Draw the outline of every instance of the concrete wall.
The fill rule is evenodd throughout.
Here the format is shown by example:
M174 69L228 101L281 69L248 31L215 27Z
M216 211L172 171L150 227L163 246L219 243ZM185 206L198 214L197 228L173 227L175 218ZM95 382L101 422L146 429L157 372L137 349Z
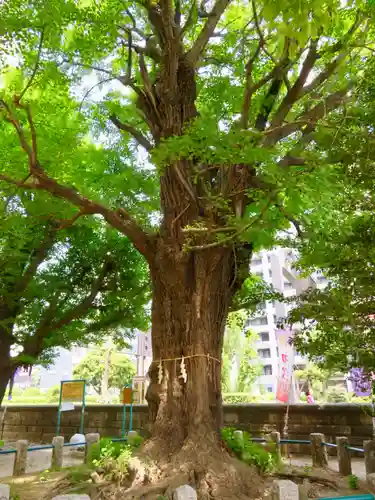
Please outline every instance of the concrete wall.
M347 436L351 445L362 447L363 440L372 438L372 425L371 418L364 411L365 405L333 404L324 406L312 405L291 405L289 412L289 439L308 439L310 433L317 432L325 434L326 440L334 443L337 436ZM57 414L57 405L35 406L11 406L0 409L0 440L13 441L17 439L26 439L34 443L49 443L56 434ZM238 404L224 406L224 424L248 431L255 437L259 437L273 430L278 430L282 435L286 406L275 404ZM122 405L90 405L86 408L85 423L85 433L92 432L98 432L103 436L118 437L121 433ZM79 430L80 408L75 411L63 413L61 421L61 433L68 439ZM148 419L147 406L134 406L133 417L133 428L142 432L146 429ZM292 450L296 453L308 452L308 445L295 445Z

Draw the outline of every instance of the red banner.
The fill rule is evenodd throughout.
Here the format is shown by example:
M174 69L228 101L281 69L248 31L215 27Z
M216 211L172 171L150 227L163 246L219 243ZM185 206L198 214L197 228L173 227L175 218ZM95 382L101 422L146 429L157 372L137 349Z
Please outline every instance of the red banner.
M279 368L276 398L277 400L285 403L292 402L294 398L293 371L294 359L294 349L290 341L293 335L293 332L288 330L276 330L276 338L278 342L279 356Z

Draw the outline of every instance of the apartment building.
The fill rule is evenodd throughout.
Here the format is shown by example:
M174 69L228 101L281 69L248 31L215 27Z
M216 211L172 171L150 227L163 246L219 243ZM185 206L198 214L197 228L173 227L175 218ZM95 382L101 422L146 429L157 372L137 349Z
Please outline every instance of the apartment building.
M277 328L277 321L286 316L293 305L277 302L268 302L261 305L261 311L259 315L248 320L247 326L259 335L256 345L258 356L257 362L261 364L261 373L254 392L276 392L278 368L278 350L275 332ZM299 277L297 272L291 268L296 257L292 250L283 248L275 248L269 251L264 251L254 255L250 265L251 272L273 285L274 289L289 297L297 295L309 287L323 287L327 284L325 278L322 274L305 278ZM303 369L308 361L297 353L295 360L298 369Z

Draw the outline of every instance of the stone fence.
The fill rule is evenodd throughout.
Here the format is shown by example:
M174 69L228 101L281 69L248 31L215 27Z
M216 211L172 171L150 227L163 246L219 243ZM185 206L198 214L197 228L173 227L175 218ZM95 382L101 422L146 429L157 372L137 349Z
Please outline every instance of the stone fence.
M364 440L372 439L372 419L365 411L365 405L344 404L314 405L291 405L289 410L288 439L308 440L311 433L323 433L327 442L336 443L336 437L347 437L349 445L362 448ZM57 405L29 406L21 406L11 405L3 407L0 411L0 440L13 441L26 438L29 443L51 443L56 434L57 416ZM278 431L282 436L286 407L282 404L269 404L237 404L224 406L224 425L250 432L253 437L260 437L273 431ZM87 405L85 417L85 433L98 433L102 436L117 437L121 435L122 405ZM67 440L79 430L80 410L61 413L61 433ZM148 416L147 406L135 405L133 409L133 428L143 434L147 428ZM295 444L290 447L293 453L309 453L308 444Z

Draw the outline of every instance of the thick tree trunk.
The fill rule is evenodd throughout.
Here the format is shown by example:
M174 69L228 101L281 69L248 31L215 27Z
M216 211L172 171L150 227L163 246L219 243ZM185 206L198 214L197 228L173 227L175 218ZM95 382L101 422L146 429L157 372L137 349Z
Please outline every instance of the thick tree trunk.
M234 263L233 248L219 248L188 254L178 253L174 254L171 247L167 248L161 243L151 270L153 285L152 332L153 363L150 370L151 382L147 395L153 427L153 435L158 437L165 445L170 453L180 448L187 439L198 438L203 434L215 433L221 425L221 356L225 324L233 291L233 267ZM186 382L183 376L182 360L186 371Z
M14 367L12 366L10 354L10 343L7 335L2 337L3 334L0 328L0 351L1 355L0 372L0 406L2 402L5 395L6 389L9 382L14 373Z

